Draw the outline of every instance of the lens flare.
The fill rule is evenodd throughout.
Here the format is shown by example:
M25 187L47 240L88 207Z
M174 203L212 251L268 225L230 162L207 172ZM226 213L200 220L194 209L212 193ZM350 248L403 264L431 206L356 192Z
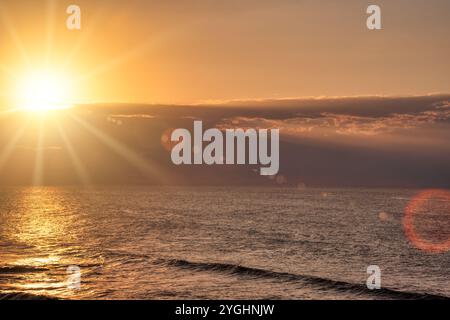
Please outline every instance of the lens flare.
M411 243L417 248L424 251L432 253L442 253L450 250L450 192L446 190L433 189L423 191L416 195L409 203L405 209L403 224L406 235ZM429 237L439 238L434 240L425 239ZM424 234L420 229L429 231Z

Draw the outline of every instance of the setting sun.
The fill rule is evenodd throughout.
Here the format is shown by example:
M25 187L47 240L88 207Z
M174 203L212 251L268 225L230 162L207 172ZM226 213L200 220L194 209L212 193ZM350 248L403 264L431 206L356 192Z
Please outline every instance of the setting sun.
M70 105L68 101L70 94L70 82L68 78L62 74L51 70L41 70L37 71L31 72L22 77L18 83L16 95L19 109L31 111L45 111L68 108Z

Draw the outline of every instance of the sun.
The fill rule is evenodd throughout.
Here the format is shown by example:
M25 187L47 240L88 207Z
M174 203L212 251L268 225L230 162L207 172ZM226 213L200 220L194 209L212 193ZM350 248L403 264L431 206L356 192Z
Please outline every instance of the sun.
M25 74L19 79L16 92L18 108L22 110L40 112L63 109L71 107L69 102L71 85L68 77L61 73L53 70L37 70Z

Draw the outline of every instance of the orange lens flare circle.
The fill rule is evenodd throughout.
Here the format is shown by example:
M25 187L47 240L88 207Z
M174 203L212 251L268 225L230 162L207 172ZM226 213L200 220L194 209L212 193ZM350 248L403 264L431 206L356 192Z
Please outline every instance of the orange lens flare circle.
M450 237L446 240L437 242L429 241L420 235L416 227L416 221L417 213L426 209L432 201L439 202L449 207L450 201L450 191L437 189L432 189L430 190L426 190L419 193L413 198L411 200L405 209L405 213L403 223L404 230L409 241L418 249L431 253L442 253L450 250ZM446 209L446 213L450 215L449 208L443 208ZM439 224L439 220L435 223ZM426 214L429 214L428 210Z
M171 151L174 146L179 143L176 141L171 141L171 137L172 133L175 129L176 128L168 128L162 133L161 138L161 144L166 151Z

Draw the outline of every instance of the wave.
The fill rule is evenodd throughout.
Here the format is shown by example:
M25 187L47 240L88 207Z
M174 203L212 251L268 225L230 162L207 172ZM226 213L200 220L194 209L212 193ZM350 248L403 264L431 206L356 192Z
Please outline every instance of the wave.
M56 298L48 296L41 295L37 295L21 292L12 292L10 293L0 293L0 300L57 300Z
M173 259L164 262L169 266L198 271L209 271L226 273L238 276L249 277L272 279L283 281L301 281L313 285L327 288L328 289L344 292L352 292L358 294L365 294L373 296L404 300L448 300L450 297L440 295L403 291L385 288L374 290L368 289L366 285L328 279L315 276L294 274L290 273L278 272L262 269L247 267L233 264L192 262L184 260Z
M15 266L0 266L0 274L9 274L28 273L39 272L44 271L48 271L49 269L48 268L38 267L28 266L19 265Z

